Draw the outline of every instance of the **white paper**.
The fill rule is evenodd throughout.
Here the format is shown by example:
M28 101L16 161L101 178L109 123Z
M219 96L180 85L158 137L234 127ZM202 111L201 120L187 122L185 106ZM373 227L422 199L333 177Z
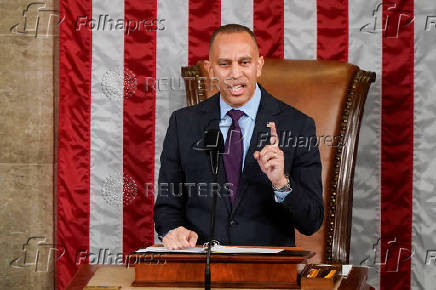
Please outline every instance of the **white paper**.
M211 250L215 253L256 253L260 254L267 253L278 253L282 251L283 251L283 249L279 249L259 248L245 248L229 246L214 245Z
M239 247L215 245L211 248L213 253L229 253L233 254L238 253L256 253L260 254L269 253L278 253L284 250L282 249L256 248L243 248ZM135 252L140 253L160 253L164 252L177 253L205 253L206 249L199 247L194 247L177 250L170 250L164 247L151 246L144 249L140 249Z
M177 250L170 250L164 247L155 247L151 246L144 249L140 249L135 252L138 253L143 253L147 252L158 253L164 252L181 253L203 253L204 251L204 249L200 247L194 247Z

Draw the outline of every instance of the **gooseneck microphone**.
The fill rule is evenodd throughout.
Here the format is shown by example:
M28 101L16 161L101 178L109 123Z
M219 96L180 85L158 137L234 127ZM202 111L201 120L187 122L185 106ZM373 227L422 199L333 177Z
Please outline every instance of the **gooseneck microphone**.
M207 129L204 133L203 137L204 149L209 156L212 174L215 185L218 179L218 173L221 154L224 150L224 141L222 133L219 129ZM210 216L210 231L209 240L207 244L207 249L205 271L205 290L211 290L211 280L210 263L211 249L213 245L215 222L215 214L216 208L217 196L214 190L212 190L212 204Z

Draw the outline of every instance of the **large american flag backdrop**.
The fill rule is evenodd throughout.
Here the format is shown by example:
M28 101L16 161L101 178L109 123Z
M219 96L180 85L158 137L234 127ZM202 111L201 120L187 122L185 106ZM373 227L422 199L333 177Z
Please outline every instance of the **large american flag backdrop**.
M377 80L369 92L362 124L354 185L354 200L351 248L351 262L356 265L368 266L370 270L370 283L378 289L434 289L436 278L435 250L436 246L435 174L436 170L436 49L436 2L420 0L363 1L359 0L166 0L60 0L60 14L65 18L60 26L59 69L60 98L59 103L57 195L57 243L66 249L65 253L56 263L57 286L62 290L75 273L81 262L102 263L97 254L107 250L114 255L127 254L138 248L150 245L156 241L153 224L153 192L159 169L159 159L170 113L186 105L183 81L180 77L180 66L192 65L208 56L208 40L213 30L222 24L239 23L254 29L263 56L290 59L333 59L357 64L363 69L377 72Z

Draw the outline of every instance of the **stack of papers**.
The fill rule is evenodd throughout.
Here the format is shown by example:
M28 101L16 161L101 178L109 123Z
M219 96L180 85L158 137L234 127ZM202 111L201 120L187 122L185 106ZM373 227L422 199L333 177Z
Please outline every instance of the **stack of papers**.
M140 249L135 252L138 253L160 253L165 252L165 253L169 252L180 253L204 253L204 249L200 247L195 247L187 248L179 250L170 250L164 247L159 247L151 246L144 249Z
M279 249L257 248L245 248L230 246L215 245L211 248L213 253L223 253L236 254L247 253L262 254L269 253L267 254L275 253L279 253L285 249ZM135 252L138 253L163 253L161 252L169 253L167 252L176 253L205 253L207 249L200 247L195 247L187 248L179 250L170 250L164 247L151 246L144 249L140 249Z
M215 253L260 253L258 254L267 253L278 253L284 250L282 249L278 249L258 248L245 248L228 246L214 245L211 250Z

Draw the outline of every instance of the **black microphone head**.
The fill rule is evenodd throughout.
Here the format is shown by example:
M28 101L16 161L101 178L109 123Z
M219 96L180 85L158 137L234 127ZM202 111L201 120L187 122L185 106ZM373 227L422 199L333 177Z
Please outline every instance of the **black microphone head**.
M215 150L219 152L223 152L224 150L224 141L223 136L220 130L213 128L209 128L211 129L207 129L204 133L203 140L205 148L209 150Z

